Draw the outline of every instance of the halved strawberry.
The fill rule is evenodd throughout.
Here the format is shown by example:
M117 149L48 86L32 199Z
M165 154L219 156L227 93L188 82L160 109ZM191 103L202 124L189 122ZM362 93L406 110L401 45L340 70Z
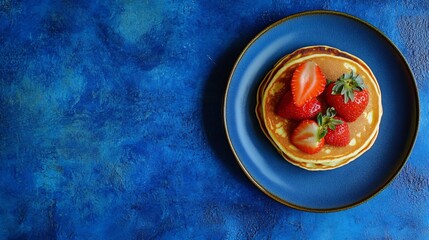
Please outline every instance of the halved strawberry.
M280 101L277 106L276 113L280 116L287 119L297 120L301 120L313 118L321 111L322 105L318 99L314 98L310 100L300 107L296 106L293 102L293 97L291 91L285 93Z
M331 107L326 110L326 115L322 116L320 113L318 117L318 122L322 127L323 131L327 131L325 138L325 143L335 146L345 146L349 144L350 140L350 132L347 123L340 117L336 116L336 112L334 108Z
M326 83L326 79L319 66L315 63L311 61L306 61L297 67L294 72L291 82L291 86L294 104L299 107L303 106L306 102L320 95L324 91Z
M319 152L324 145L325 139L324 141L324 136L317 122L313 120L304 120L295 128L291 136L291 141L297 148L306 153L313 154Z
M363 112L368 104L369 100L369 95L365 85L362 78L358 75L352 70L350 74L343 74L336 82L329 84L326 90L326 101L328 105L335 108L339 116L343 117L345 121L352 122L356 120Z

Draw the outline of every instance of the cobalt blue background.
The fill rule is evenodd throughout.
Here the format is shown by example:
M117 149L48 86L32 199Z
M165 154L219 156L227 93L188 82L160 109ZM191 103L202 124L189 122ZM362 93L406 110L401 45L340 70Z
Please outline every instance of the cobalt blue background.
M247 238L298 239L355 238L429 238L429 176L428 149L425 139L428 135L429 73L429 1L384 1L375 5L368 1L354 1L343 3L332 1L220 1L212 3L205 1L90 1L25 1L0 0L0 239L133 239L190 238L238 239ZM281 18L301 11L323 9L346 12L367 21L385 33L401 50L414 72L419 90L421 105L420 129L416 144L409 160L399 175L385 190L369 201L349 210L326 214L309 213L294 210L274 201L260 191L247 179L235 160L227 142L222 121L222 103L229 74L235 61L248 42L263 29Z

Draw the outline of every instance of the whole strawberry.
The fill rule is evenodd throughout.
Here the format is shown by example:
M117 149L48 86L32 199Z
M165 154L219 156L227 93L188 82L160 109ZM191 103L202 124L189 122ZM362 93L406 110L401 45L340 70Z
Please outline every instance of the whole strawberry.
M322 116L320 113L318 116L318 120L319 124L326 132L325 139L325 143L330 145L337 146L345 146L349 144L350 140L350 132L347 123L340 117L336 116L336 112L334 108L331 107L326 110L326 115Z
M291 92L286 92L288 93L284 94L277 106L276 113L280 116L287 119L298 120L310 119L315 117L322 109L322 105L318 99L314 98L309 100L302 106L298 107L293 102L293 97Z
M358 75L352 70L350 74L344 74L335 82L331 83L327 86L325 96L327 104L335 108L338 115L342 117L346 122L352 122L356 120L363 112L368 104L369 100L369 95L365 85L362 78Z

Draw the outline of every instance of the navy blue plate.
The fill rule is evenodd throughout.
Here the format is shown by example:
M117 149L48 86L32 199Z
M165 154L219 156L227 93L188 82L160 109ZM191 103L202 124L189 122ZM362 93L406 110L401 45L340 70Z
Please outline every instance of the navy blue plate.
M283 19L264 30L249 43L237 61L229 80L224 103L224 118L226 131L232 150L245 173L256 186L272 198L286 205L301 210L321 212L337 211L357 205L367 200L383 189L398 173L405 163L413 147L417 133L419 117L419 105L417 87L411 70L400 52L390 40L374 27L363 21L347 14L329 11L313 11L297 14ZM312 45L328 45L350 53L364 60L373 71L380 85L384 112L381 123L379 136L371 149L350 164L334 170L315 172L305 170L291 165L280 156L260 129L255 114L256 96L257 88L264 76L281 57L299 48Z

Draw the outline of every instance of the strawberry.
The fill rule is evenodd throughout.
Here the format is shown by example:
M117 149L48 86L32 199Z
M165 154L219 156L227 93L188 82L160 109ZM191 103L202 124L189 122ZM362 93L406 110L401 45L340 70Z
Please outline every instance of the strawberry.
M324 91L326 84L326 79L319 66L315 63L311 61L306 61L298 66L295 70L292 77L291 84L293 99L294 104L299 107L303 106L306 102L320 95Z
M276 113L280 116L287 119L297 120L301 120L313 118L321 111L322 105L318 99L314 98L310 100L300 107L296 106L293 102L293 97L290 91L284 94L277 106Z
M326 115L322 116L320 113L318 116L318 122L322 127L322 131L327 131L325 138L325 143L335 146L345 146L349 144L350 140L350 134L349 129L347 124L341 117L335 116L336 112L334 108L331 107L326 110Z
M297 148L306 153L313 154L319 152L324 145L325 140L324 139L324 135L322 135L321 129L317 122L313 120L308 120L308 119L301 122L294 130L291 136L291 141Z
M362 78L358 75L352 70L350 74L344 74L335 82L329 84L326 89L326 95L325 95L327 104L335 108L339 116L343 117L345 121L352 122L356 120L363 112L368 104L369 100L369 95L365 85Z

